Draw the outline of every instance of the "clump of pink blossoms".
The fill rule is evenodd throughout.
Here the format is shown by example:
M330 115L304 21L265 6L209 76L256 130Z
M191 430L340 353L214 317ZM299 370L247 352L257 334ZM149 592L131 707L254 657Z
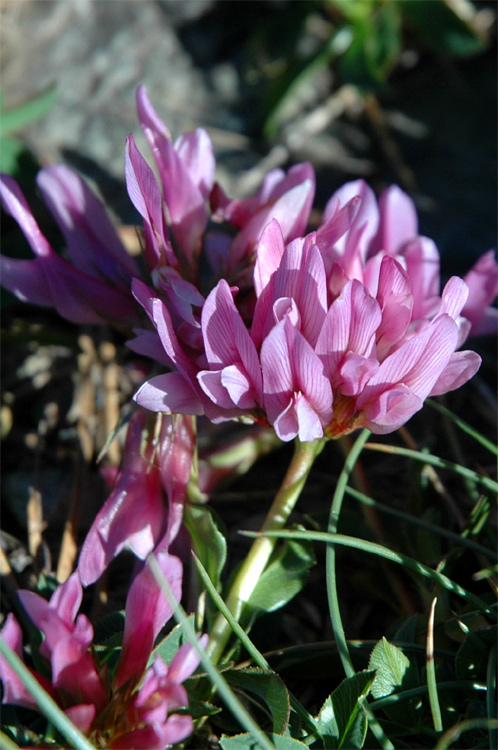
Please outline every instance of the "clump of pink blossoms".
M76 726L98 746L123 749L137 747L155 750L180 742L193 732L193 721L189 715L174 713L179 709L188 705L188 697L182 682L194 672L200 662L196 651L188 643L180 647L169 666L157 654L151 666L147 667L157 634L172 615L171 608L148 567L143 567L134 579L127 595L123 644L117 668L112 676L105 665L99 665L93 645L93 627L86 616L78 613L82 599L82 586L77 572L57 588L49 601L30 591L19 591L19 599L30 619L44 637L38 653L48 669L48 677L32 669L30 671ZM14 671L4 659L0 657L0 678L3 684L3 703L37 709L36 703ZM179 559L166 553L158 553L157 560L177 600L181 597L182 565ZM22 659L22 631L14 615L10 612L0 636ZM202 645L206 645L207 635L199 639Z
M214 422L243 417L274 428L281 440L337 437L364 425L377 434L395 430L421 408L426 397L446 393L465 383L479 369L480 359L473 351L459 351L469 334L496 331L496 310L489 307L498 291L497 264L491 251L483 256L463 280L454 277L440 290L439 252L431 240L418 234L417 216L412 200L396 186L386 189L377 201L371 189L361 180L345 185L330 198L317 231L305 234L316 184L309 164L269 172L255 198L231 201L214 181L215 161L208 134L202 129L181 136L175 143L141 87L136 95L139 118L156 163L159 182L130 135L126 149L126 177L129 196L142 217L145 272L126 255L103 211L79 179L63 167L47 167L39 177L39 186L66 239L69 259L60 258L47 244L17 186L9 177L0 180L0 192L7 210L17 219L38 258L30 262L1 258L4 285L23 299L54 306L71 321L107 322L136 332L128 347L172 370L145 383L134 397L145 409L170 414L205 415ZM131 292L147 315L134 307Z
M185 347L177 333L166 304L137 280L133 291L153 322L167 357L175 364L176 372L157 376L142 386L134 398L141 405L153 411L207 415L214 422L246 416L256 422L271 424L284 442L297 437L302 441L341 436L363 426L380 435L397 429L419 410L428 396L442 394L457 388L473 376L480 366L480 357L472 351L458 351L469 334L473 322L477 327L497 288L497 268L492 253L483 256L469 277L470 286L457 276L450 279L440 294L439 252L432 240L418 235L416 211L410 198L395 186L385 190L378 203L371 189L362 181L347 184L333 195L325 209L322 224L316 231L287 243L276 218L267 224L255 246L253 273L255 304L249 318L244 304L244 318L237 306L237 289L222 278L208 296L199 317L202 340L195 349ZM475 285L477 269L481 269L479 292Z

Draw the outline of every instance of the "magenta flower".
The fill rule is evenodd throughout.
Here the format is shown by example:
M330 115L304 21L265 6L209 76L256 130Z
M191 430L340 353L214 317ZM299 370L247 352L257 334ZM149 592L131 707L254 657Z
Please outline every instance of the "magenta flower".
M196 651L190 644L184 644L178 651L169 666L157 655L152 665L147 669L142 683L130 702L125 715L125 721L117 724L116 735L108 747L120 750L124 748L137 748L154 750L176 744L187 738L193 731L193 721L190 715L170 713L188 705L188 696L185 689L181 683L195 671L200 660ZM204 649L208 641L208 635L200 636L199 643Z
M93 639L93 628L85 614L77 615L82 598L82 587L76 572L55 591L49 602L37 594L23 589L18 592L21 603L35 626L45 636L40 648L40 655L46 659L51 669L51 681L31 670L40 683L62 707L81 731L87 733L93 721L108 703L108 692L104 681L99 674L97 665L89 648ZM36 704L19 682L15 674L1 658L0 672L4 686L4 701L36 708ZM1 636L22 657L21 630L11 614Z
M66 242L68 260L53 250L39 228L16 182L7 175L0 175L0 195L5 209L18 223L36 256L36 260L20 260L0 255L0 268L3 286L22 300L41 305L54 307L64 317L77 323L96 323L109 322L119 327L129 327L140 320L129 291L132 277L138 275L135 263L122 246L102 206L82 180L66 166L55 166L42 169L37 180L42 195L60 227Z
M151 105L144 86L140 86L137 92L137 109L142 128L155 160L159 175L171 231L171 240L178 249L182 259L191 267L195 264L201 249L202 237L208 221L207 203L213 184L215 164L211 142L206 132L201 129L183 135L173 144L168 130ZM127 181L130 186L130 169L127 169ZM144 195L149 202L149 191L145 188ZM129 168L135 159L130 155ZM136 148L132 142L132 153ZM140 188L145 186L141 180Z
M23 682L4 658L0 656L0 679L3 685L3 692L2 703L23 706L29 708L38 708L36 702L26 688ZM21 659L23 658L22 649L22 630L14 616L11 612L7 614L5 623L1 632L0 636L4 641ZM51 685L50 681L30 668L30 671L38 680L44 689L53 697L56 695Z
M464 280L469 288L469 296L461 314L472 323L471 334L475 335L496 334L498 327L498 310L491 306L498 294L498 265L495 259L495 252L491 250L482 256L465 276Z
M51 665L53 687L78 699L78 703L93 704L98 713L107 702L107 692L98 674L94 660L89 650L93 637L93 626L84 614L77 615L82 599L82 588L78 576L75 572L67 581L56 590L48 603L41 596L29 591L19 591L19 599L33 623L45 636L40 648L40 654L49 660Z
M162 301L135 282L136 296L150 316L166 354L176 368L176 372L158 376L143 385L134 397L140 405L155 411L205 414L214 422L245 416L260 424L271 424L282 441L298 437L302 441L339 436L364 425L376 434L394 431L421 408L426 397L447 392L465 383L479 369L480 357L472 351L457 351L469 333L471 322L463 316L469 295L467 283L454 277L439 294L439 255L433 241L417 235L416 212L410 199L395 186L385 191L378 206L371 189L360 181L346 185L328 203L324 217L325 223L312 234L287 242L276 218L269 222L258 241L254 269L254 289L257 299L250 319L243 317L237 305L237 290L221 280L205 300L201 316L202 347L190 348L176 336L173 323ZM484 285L478 267L469 277L476 288ZM488 254L480 267L495 270L496 263ZM488 281L486 302L495 286Z
M134 578L128 592L125 610L125 627L122 651L115 677L114 684L117 689L131 678L140 679L152 652L155 640L161 629L173 614L168 600L160 588L151 570L147 565L143 565ZM180 559L165 552L157 552L156 557L160 567L171 588L176 600L180 601L182 590L183 568Z
M309 218L315 192L315 177L311 165L305 163L296 165L290 169L287 175L280 168L269 172L256 196L245 200L229 200L217 184L211 200L214 211L214 219L222 219L241 229L230 246L225 272L232 273L242 261L252 255L264 229L271 219L278 220L285 241L290 241L304 234Z
M150 434L149 415L144 411L138 410L129 423L122 468L112 492L95 519L83 544L77 568L84 586L96 581L114 558L125 548L133 552L139 559L144 560L155 547L167 548L177 535L182 521L186 489L189 479L194 447L194 432L191 419L186 416L169 417L160 420L158 435Z
M19 591L19 598L34 625L44 636L39 655L50 664L50 680L31 669L34 676L82 732L95 742L104 740L107 747L165 748L188 737L193 729L192 718L185 714L179 715L171 712L188 705L188 696L182 682L194 672L200 662L196 650L188 644L180 647L168 667L157 654L147 670L157 635L171 617L172 608L148 566L143 566L134 579L127 595L123 644L114 679L110 681L107 667L101 667L92 652L93 628L85 615L77 613L82 599L82 588L77 573L56 589L49 602L31 591ZM3 685L3 702L37 709L37 705L4 659L0 657L0 675ZM157 552L156 559L177 601L182 597L182 565L179 559L165 552ZM13 615L9 614L1 636L22 659L22 630ZM205 648L208 636L201 636L200 645Z

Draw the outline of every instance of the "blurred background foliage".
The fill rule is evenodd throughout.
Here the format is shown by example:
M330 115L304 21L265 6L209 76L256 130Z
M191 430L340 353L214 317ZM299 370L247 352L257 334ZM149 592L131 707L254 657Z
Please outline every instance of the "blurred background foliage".
M466 57L483 51L489 44L488 30L493 17L490 13L484 15L467 1L439 0L435 2L414 0L299 0L289 3L280 13L275 14L254 33L248 42L249 56L265 83L261 104L259 126L266 135L275 136L281 123L285 121L285 110L291 108L301 86L310 86L323 69L333 66L339 83L355 85L362 94L385 92L389 90L389 77L397 66L405 64L407 52L411 63L426 49L442 57Z

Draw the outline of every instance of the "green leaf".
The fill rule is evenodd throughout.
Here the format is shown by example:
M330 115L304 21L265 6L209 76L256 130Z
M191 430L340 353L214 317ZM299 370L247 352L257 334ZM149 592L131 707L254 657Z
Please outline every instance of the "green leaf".
M333 750L337 748L362 748L367 730L367 720L361 705L361 701L368 693L375 678L375 671L362 671L344 680L324 703L316 719L317 728L324 741L324 746Z
M404 16L433 51L441 55L468 56L482 51L487 46L485 37L476 26L474 20L476 13L475 7L466 0L461 0L457 3L446 0L440 0L436 2L420 2L420 0L396 0Z
M223 735L220 740L220 745L223 750L259 750L260 746L248 732L243 734L229 737ZM269 737L273 743L274 747L278 750L307 750L308 746L299 741L289 737L276 734L271 734Z
M269 709L273 719L273 731L277 734L282 734L287 728L290 712L290 701L287 689L283 681L276 673L258 668L229 670L223 674L231 685L253 693L264 700Z
M152 663L156 654L160 655L163 660L169 665L170 665L179 648L185 643L189 641L185 636L181 625L176 625L173 629L156 647L150 657L149 664ZM195 615L190 615L188 619L192 627L195 631Z
M284 121L289 118L294 111L302 91L310 87L314 79L329 63L335 52L336 34L331 39L325 43L312 55L304 59L294 59L287 62L285 71L278 77L268 83L262 102L264 114L263 132L266 137L273 138Z
M189 695L188 712L191 715L194 720L215 715L221 712L221 707L212 704L206 701L194 700Z
M352 40L351 44L342 57L339 66L343 77L345 81L367 89L383 87L389 74L398 60L401 50L401 16L398 8L393 2L384 3L376 2L368 14L355 17L351 28Z
M25 146L21 140L11 137L4 137L3 134L0 138L0 172L12 175L17 171L20 157L25 150Z
M398 647L390 643L385 637L376 644L371 654L369 662L369 669L375 669L377 673L371 689L372 694L376 698L380 698L391 694L395 688L401 685L405 674L410 665L409 659L404 654Z
M5 111L2 108L0 120L0 131L3 136L9 135L22 129L43 116L49 111L55 102L57 94L56 88L54 87L43 94L13 109Z
M305 585L310 567L315 563L315 558L311 544L306 542L298 542L292 541L283 546L276 557L261 576L249 600L248 605L253 611L272 612L282 607L296 595Z
M221 587L220 579L226 560L226 539L213 515L212 511L206 506L189 504L186 508L184 517L187 528L192 538L194 551L209 575L217 590Z

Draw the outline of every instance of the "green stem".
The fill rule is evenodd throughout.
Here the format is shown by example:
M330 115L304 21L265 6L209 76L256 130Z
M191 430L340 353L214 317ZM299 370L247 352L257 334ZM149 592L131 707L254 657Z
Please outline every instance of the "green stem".
M334 543L327 543L326 560L327 593L332 627L336 641L339 655L347 678L355 676L355 671L349 651L342 621L337 588L336 561L336 553ZM338 480L331 506L328 524L328 533L336 535L340 514L344 497L350 476L365 444L371 434L369 430L363 429L350 450ZM363 705L368 720L370 729L384 750L394 750L394 747L366 702Z
M338 598L336 568L336 551L333 543L327 544L326 561L327 590L332 627L340 656L346 676L351 678L355 673L345 636ZM363 430L355 442L347 457L336 487L331 506L328 525L328 533L336 534L343 500L350 475L367 439L370 435L369 430Z
M314 462L324 446L324 441L302 442L296 440L294 455L281 486L268 513L265 521L261 529L261 533L282 529L295 506ZM254 542L247 556L235 577L226 601L226 605L236 620L239 621L244 608L255 588L271 556L277 540L264 536L259 536ZM220 612L212 629L210 642L207 650L213 662L217 663L221 657L232 631L229 623Z

